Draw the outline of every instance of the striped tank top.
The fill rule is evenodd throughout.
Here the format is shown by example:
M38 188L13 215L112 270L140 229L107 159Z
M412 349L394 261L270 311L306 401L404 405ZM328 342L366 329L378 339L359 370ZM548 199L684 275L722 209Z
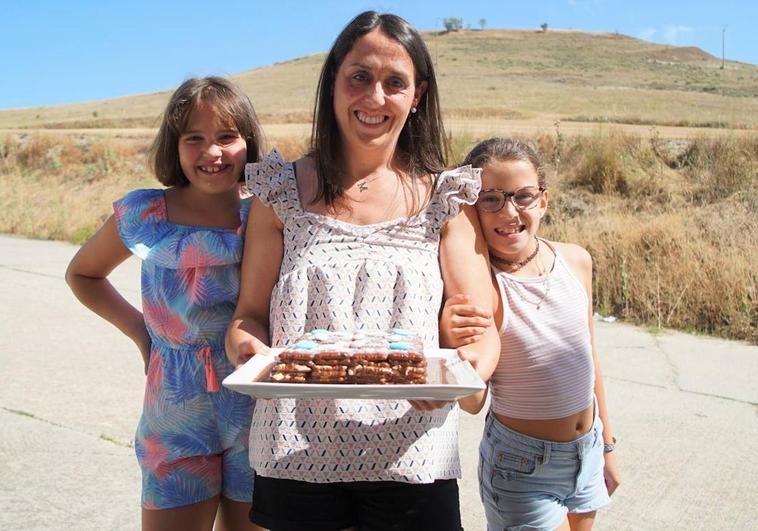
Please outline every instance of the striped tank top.
M594 369L588 319L588 298L586 290L557 251L550 246L556 256L552 270L542 277L535 278L515 276L493 268L503 304L503 322L500 329L501 353L499 362L490 382L492 408L495 413L518 419L541 420L563 418L583 410L592 404L594 388Z

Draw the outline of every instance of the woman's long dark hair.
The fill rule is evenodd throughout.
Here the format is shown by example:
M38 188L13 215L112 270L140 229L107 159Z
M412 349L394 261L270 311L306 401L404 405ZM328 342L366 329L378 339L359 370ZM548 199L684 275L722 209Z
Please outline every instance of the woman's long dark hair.
M427 88L417 104L417 112L409 115L398 139L396 159L402 161L406 173L413 179L426 175L439 173L445 169L447 158L447 146L439 104L438 88L430 54L420 35L410 24L400 17L390 14L379 14L373 11L367 11L358 15L343 29L332 46L321 70L314 107L314 116L310 152L316 163L318 186L314 203L322 199L331 208L344 191L341 177L343 169L342 143L333 105L334 84L339 68L357 40L378 27L386 35L401 44L411 57L416 73L415 86L426 80Z

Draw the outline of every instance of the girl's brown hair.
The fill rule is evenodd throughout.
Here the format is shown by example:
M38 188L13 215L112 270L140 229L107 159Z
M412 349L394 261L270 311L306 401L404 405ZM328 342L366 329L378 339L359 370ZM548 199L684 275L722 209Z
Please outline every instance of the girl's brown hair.
M439 173L446 168L447 146L439 104L438 90L432 60L427 48L419 33L405 20L395 15L367 11L355 17L340 33L329 51L320 74L315 103L310 155L315 159L318 177L318 187L314 203L323 198L326 205L331 207L343 193L341 177L343 149L338 126L334 113L333 98L335 77L343 61L358 39L377 28L383 33L403 46L411 58L416 72L415 85L427 81L427 88L417 105L417 112L410 115L401 131L397 146L398 156L410 178Z
M537 173L538 179L538 183L541 188L546 188L546 172L539 155L527 144L518 140L508 138L494 137L482 141L471 150L466 157L463 163L465 165L471 165L478 168L482 168L492 161L499 161L503 162L512 161L525 161L531 163Z
M249 98L232 82L222 77L210 76L202 78L192 78L185 81L174 92L164 112L158 133L151 146L149 153L150 164L158 180L166 186L187 186L189 182L181 168L178 151L178 141L186 128L192 111L202 106L210 107L238 131L247 143L247 162L256 162L261 158L263 147L263 135L255 111ZM244 174L240 174L240 181L244 181Z

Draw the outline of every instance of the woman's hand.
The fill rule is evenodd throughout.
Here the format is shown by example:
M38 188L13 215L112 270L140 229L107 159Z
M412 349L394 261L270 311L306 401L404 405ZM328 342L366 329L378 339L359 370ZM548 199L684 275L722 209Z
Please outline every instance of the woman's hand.
M254 355L260 354L267 355L271 351L270 347L266 345L255 337L253 336L249 336L234 345L235 350L230 356L228 353L228 357L235 369L249 361Z
M423 411L430 411L441 408L453 403L453 400L409 400L410 404L416 409ZM487 397L487 389L470 396L458 399L458 402L464 410L468 411L467 407L470 402L476 404L474 407L481 409L481 405ZM479 358L479 354L471 350L459 348L457 353L460 360L475 364Z
M444 332L443 342L453 347L458 347L476 342L480 340L488 327L493 324L492 315L489 310L470 303L470 297L465 294L457 294L446 300L442 313L440 330Z
M425 411L431 411L435 409L439 409L453 403L453 401L441 400L409 400L410 405L414 408L418 410Z
M486 400L488 389L488 383L484 390L478 392L458 400L461 408L470 413L475 414L479 412ZM458 358L462 361L467 361L475 367L479 360L479 354L474 351L462 348L458 348L457 351Z

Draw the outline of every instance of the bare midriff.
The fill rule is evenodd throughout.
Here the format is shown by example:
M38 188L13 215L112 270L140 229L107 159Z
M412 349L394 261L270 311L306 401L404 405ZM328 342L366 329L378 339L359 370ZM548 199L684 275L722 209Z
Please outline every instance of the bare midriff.
M589 431L593 425L594 415L594 403L584 410L566 417L557 419L540 420L518 419L495 413L496 418L504 425L510 429L530 437L557 442L567 442L577 439Z

